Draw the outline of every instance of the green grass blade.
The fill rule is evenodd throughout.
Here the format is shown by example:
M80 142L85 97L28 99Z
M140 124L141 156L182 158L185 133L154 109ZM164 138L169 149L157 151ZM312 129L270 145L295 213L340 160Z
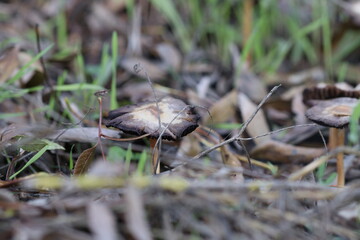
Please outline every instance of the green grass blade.
M74 91L85 90L89 90L96 91L103 90L103 87L101 86L96 85L92 84L82 83L76 83L72 84L60 85L54 86L54 90L59 91Z
M45 146L32 157L22 168L11 176L10 175L10 179L13 179L25 169L41 157L45 152L46 151L49 149L49 146L45 145L47 146Z
M354 144L360 143L359 142L359 136L358 131L359 133L359 127L360 111L360 102L359 102L354 109L351 117L350 120L349 129L350 127L350 133L348 137L350 142Z
M74 143L71 147L70 151L69 160L69 170L73 170L74 166L73 151L73 149L75 145Z
M147 161L147 154L146 150L143 150L140 156L139 161L136 172L139 175L144 175L146 163Z
M117 69L118 49L118 36L116 32L113 32L112 39L112 80L111 84L110 103L110 109L114 109L118 108L117 97L117 90L116 86L117 80Z
M132 146L130 143L126 152L125 159L125 168L126 172L129 172L130 166L131 161L133 157Z

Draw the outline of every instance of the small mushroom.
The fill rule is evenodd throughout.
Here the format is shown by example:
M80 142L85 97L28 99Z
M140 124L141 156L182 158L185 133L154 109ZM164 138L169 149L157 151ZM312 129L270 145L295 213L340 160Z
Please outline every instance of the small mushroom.
M330 127L329 142L330 150L340 146L344 145L345 139L345 132L344 128L349 124L351 114L354 108L358 102L358 100L354 98L341 97L328 100L317 100L315 105L307 110L305 114L307 118L316 123L320 125ZM343 153L339 153L337 156L337 186L342 188L345 184L345 178L343 158Z
M153 149L158 138L175 141L195 130L198 126L199 115L195 113L194 108L187 105L181 100L170 97L164 97L157 102L149 101L139 103L125 106L109 112L108 121L105 127L113 127L119 129L125 133L131 134L139 136L144 134L149 136L150 140L150 147ZM157 151L154 151L152 162L155 173L159 173L160 169L157 163Z

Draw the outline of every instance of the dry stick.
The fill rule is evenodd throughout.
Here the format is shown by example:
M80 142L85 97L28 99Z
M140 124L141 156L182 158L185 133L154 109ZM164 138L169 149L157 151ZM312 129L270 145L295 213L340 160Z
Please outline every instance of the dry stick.
M279 85L275 86L259 104L256 109L250 117L244 124L237 135L222 142L214 146L203 151L191 159L191 160L195 160L200 158L206 155L212 151L224 145L238 140L238 139L243 133L247 127L256 115L263 105L270 97L281 85L280 83Z
M247 141L252 140L263 137L265 136L274 134L280 132L290 129L300 127L314 126L318 126L318 125L314 123L311 123L307 124L300 124L286 127L269 132L264 134L258 135L254 137L244 138L238 137L237 140ZM323 136L324 135L320 134L321 132L318 133L323 137Z
M102 123L102 95L100 94L95 94L97 97L99 104L99 113L98 130L98 140L95 146L98 144L100 145L100 148L103 160L106 161L106 159L103 148L101 139L102 133L101 129ZM105 92L104 93L105 95Z

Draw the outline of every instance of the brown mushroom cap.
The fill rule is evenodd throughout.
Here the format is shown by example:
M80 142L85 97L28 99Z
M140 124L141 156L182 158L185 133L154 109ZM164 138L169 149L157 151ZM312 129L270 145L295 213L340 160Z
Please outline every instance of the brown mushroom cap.
M313 106L317 104L318 100L326 100L330 99L346 97L347 98L355 98L359 99L360 97L360 91L357 89L350 88L350 86L344 87L343 85L343 87L336 85L327 85L323 86L316 86L308 88L305 88L303 92L303 101L306 105L311 106Z
M305 114L307 118L320 125L337 128L342 128L348 125L353 109L358 103L358 99L352 98L348 98L345 97L341 98L336 98L328 100L322 100L317 102L317 104L307 110Z
M165 128L166 129L162 136L163 139L172 140L177 140L196 129L198 126L199 115L194 112L194 108L187 105L181 100L170 97L164 97L158 101L159 110L160 110L161 127L159 130L158 109L156 103L148 101L132 105L125 106L109 112L108 119L109 120L106 124L107 127L113 127L119 129L123 132L139 136L145 134L150 133L149 137L158 138Z

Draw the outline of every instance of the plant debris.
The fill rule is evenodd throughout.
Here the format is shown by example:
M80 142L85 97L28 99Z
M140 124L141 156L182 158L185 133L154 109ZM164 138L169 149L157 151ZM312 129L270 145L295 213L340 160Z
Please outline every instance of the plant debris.
M360 116L359 95L360 53L358 4L354 1L244 0L203 1L199 0L183 1L136 1L28 0L24 1L1 1L0 9L0 239L28 240L65 239L81 240L90 239L108 240L127 239L253 239L257 240L294 239L327 239L360 240L360 156L358 123ZM308 118L327 126L335 119L339 132L311 122Z

